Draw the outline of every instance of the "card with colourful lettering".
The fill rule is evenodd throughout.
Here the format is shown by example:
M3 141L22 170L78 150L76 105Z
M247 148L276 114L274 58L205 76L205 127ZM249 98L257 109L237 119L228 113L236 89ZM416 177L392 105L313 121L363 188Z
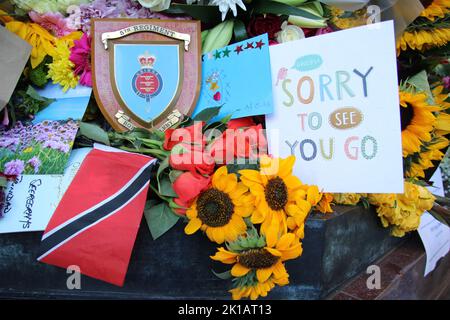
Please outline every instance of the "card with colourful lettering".
M324 192L397 193L403 192L402 151L395 41L392 21L360 27L282 44L270 47L274 101L274 113L266 117L269 145L269 151L272 155L284 157L291 155L297 156L294 172L304 183L318 185Z
M218 106L222 106L220 113L211 121L216 121L226 116L230 115L234 118L257 115L263 115L271 113L273 109L272 88L268 38L266 34L207 53L202 56L202 85L199 100L194 111L193 117L206 108Z

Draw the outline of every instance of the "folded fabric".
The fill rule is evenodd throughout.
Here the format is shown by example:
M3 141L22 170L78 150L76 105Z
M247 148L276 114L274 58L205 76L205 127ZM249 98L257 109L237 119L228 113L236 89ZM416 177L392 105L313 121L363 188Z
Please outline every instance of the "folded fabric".
M120 286L123 285L132 250L143 213L150 179L150 172L155 159L146 156L130 153L109 151L94 149L87 156L58 206L45 231L42 239L40 255L38 261L64 268L74 265L79 267L82 274Z

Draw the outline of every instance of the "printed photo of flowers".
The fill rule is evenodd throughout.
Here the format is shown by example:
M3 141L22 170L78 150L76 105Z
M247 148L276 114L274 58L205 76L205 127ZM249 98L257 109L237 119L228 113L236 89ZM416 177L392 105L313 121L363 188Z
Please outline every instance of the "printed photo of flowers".
M12 128L6 131L0 130L0 171L7 175L34 174L63 174L79 126L79 122L74 120L54 121L47 120L36 124L24 124L19 122Z

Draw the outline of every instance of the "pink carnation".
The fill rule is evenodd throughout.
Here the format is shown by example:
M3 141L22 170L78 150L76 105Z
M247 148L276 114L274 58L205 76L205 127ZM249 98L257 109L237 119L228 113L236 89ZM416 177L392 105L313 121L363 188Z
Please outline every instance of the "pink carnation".
M74 46L70 49L71 53L69 59L75 64L74 73L80 76L80 84L86 86L92 87L91 64L91 38L85 33L80 40L74 41Z
M67 35L77 30L72 29L67 25L67 21L61 13L57 12L48 12L40 14L32 10L29 14L31 20L46 29L55 36L60 37Z

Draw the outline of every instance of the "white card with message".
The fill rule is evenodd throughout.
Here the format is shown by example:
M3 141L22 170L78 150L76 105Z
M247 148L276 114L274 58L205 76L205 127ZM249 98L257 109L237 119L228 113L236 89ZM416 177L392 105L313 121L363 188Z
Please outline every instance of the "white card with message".
M324 192L403 193L402 151L395 41L392 21L380 23L271 46L270 50L274 100L274 113L266 117L266 123L270 155L286 157L292 154L297 157L293 173L305 183L318 185Z

